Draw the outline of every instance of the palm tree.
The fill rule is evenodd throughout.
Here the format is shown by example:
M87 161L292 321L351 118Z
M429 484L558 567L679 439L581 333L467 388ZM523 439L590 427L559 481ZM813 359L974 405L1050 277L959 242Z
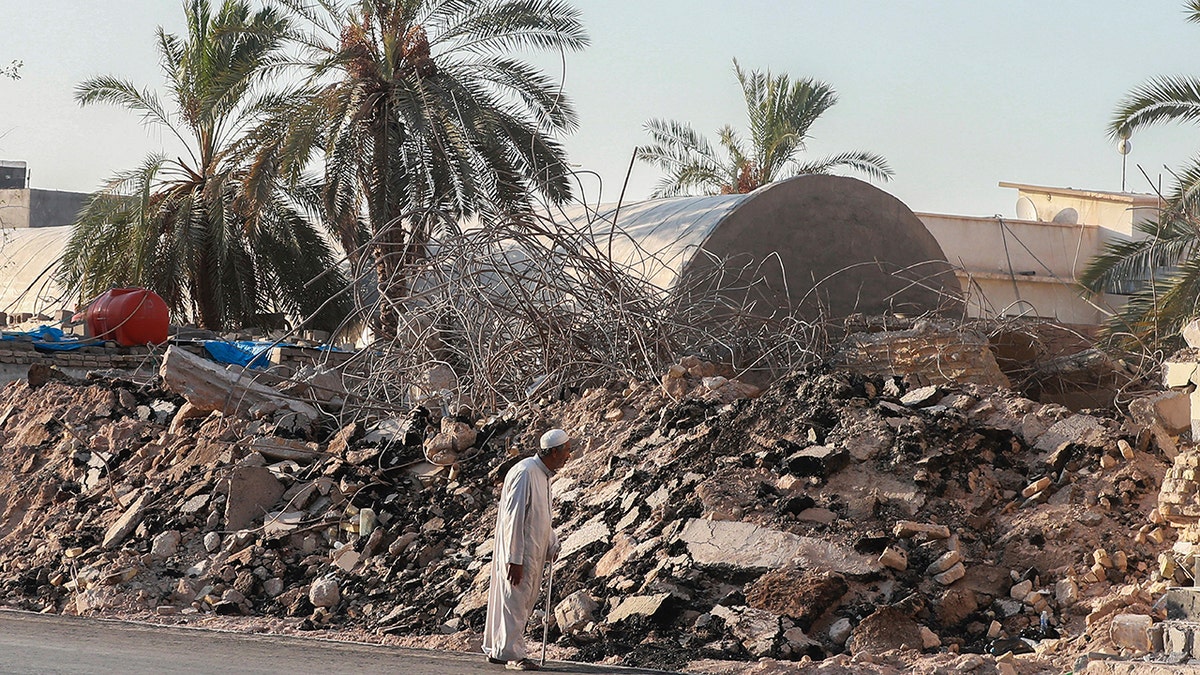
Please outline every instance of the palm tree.
M422 249L435 224L477 214L486 224L531 212L536 194L558 204L571 198L570 172L563 148L555 137L577 127L576 115L555 81L508 52L524 49L576 50L588 43L578 12L561 0L358 0L346 4L333 0L276 0L312 27L301 40L309 75L305 86L278 101L278 114L260 133L262 162L295 177L313 160L324 160L325 214L347 252L373 258L383 303L376 329L382 338L394 335L399 305L407 294L411 266L423 256Z
M113 76L96 77L77 85L76 98L81 104L112 103L140 114L147 123L165 129L186 148L187 158L152 154L137 169L116 174L89 202L75 224L60 267L59 280L86 298L113 286L140 285L160 293L178 320L195 319L202 328L220 330L250 323L256 314L276 309L304 317L325 306L309 325L330 330L350 311L349 299L337 295L346 281L336 270L333 251L303 214L299 201L285 194L266 171L259 169L254 183L248 183L249 170L238 149L262 105L260 89L283 63L289 22L274 9L251 10L245 0L226 0L214 15L208 0L188 0L184 5L188 31L184 39L157 29L157 48L168 95L175 108L171 111L157 95Z
M1112 243L1090 263L1080 282L1093 292L1131 293L1130 301L1111 318L1108 331L1122 342L1154 347L1173 338L1181 327L1200 312L1200 200L1200 159L1193 162L1174 175L1175 183L1157 220L1137 224L1134 241ZM1112 140L1127 138L1137 129L1170 122L1200 122L1200 79L1192 76L1160 76L1152 79L1134 89L1119 103L1108 128ZM1187 21L1200 24L1200 0L1186 2Z
M804 150L812 124L838 101L831 85L812 79L791 80L787 74L774 75L753 70L745 72L735 60L734 69L743 92L749 123L749 146L728 124L718 131L718 142L724 153L720 154L705 138L686 123L653 119L645 124L654 144L637 148L637 155L643 160L657 165L666 172L654 192L655 197L686 195L696 190L709 194L731 194L746 193L777 180L795 175L825 173L843 167L862 172L870 177L886 181L894 174L885 159L877 154L858 151L846 152L814 161L802 162L798 157Z

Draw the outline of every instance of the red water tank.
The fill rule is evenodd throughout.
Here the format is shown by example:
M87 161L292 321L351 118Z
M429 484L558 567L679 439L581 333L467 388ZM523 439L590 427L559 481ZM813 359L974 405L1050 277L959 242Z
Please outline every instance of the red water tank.
M84 318L90 335L95 338L114 341L123 346L131 346L164 343L168 338L169 310L164 300L154 292L143 288L110 289L94 300L84 312Z

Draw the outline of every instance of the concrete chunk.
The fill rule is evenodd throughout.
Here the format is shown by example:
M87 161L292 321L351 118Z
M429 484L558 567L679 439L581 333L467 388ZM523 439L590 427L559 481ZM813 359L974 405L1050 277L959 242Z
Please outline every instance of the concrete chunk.
M577 630L593 620L598 605L586 590L582 589L568 596L555 607L554 612L555 619L561 632L570 633Z
M965 567L960 561L944 572L933 576L933 579L941 585L950 585L964 577L966 573Z
M1150 631L1153 621L1150 616L1134 614L1119 614L1114 617L1110 626L1109 636L1113 643L1123 648L1144 654L1151 651Z
M240 466L235 469L226 484L228 492L225 511L226 530L234 531L244 529L271 510L279 500L285 489L271 471L263 467L251 466Z

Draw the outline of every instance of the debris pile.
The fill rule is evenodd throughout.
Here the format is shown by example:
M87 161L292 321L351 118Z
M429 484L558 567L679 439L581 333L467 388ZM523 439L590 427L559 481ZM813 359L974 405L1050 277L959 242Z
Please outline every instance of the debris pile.
M328 405L332 386L244 386L236 369L209 371L194 356L167 355L160 378L144 384L100 377L81 383L52 378L10 383L0 394L0 537L0 593L11 606L46 612L135 616L163 621L202 621L214 616L273 617L275 630L356 630L405 637L439 635L472 649L484 620L496 500L504 470L550 425L568 429L580 451L553 482L560 539L550 633L558 657L701 672L783 672L806 666L826 672L906 672L920 659L947 672L1063 672L1083 654L1144 652L1139 616L1165 618L1155 602L1168 585L1190 580L1191 569L1173 553L1179 522L1158 495L1179 494L1181 517L1187 490L1194 494L1195 453L1178 451L1179 424L1156 398L1138 401L1136 418L1038 403L995 385L932 376L814 366L760 390L696 356L682 359L655 382L620 381L484 418L417 407L409 415L339 422ZM307 403L280 394L284 390L313 397Z

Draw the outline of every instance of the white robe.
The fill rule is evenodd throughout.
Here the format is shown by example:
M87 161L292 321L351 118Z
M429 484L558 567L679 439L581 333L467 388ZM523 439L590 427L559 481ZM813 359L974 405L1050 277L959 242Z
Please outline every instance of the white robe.
M527 651L524 638L525 627L538 599L545 562L558 546L552 523L551 500L549 481L551 473L539 457L534 456L517 463L506 476L499 503L487 612L483 640L483 650L489 657L507 661L519 660L526 657ZM507 567L510 563L523 565L523 577L520 585L514 586L507 580Z

